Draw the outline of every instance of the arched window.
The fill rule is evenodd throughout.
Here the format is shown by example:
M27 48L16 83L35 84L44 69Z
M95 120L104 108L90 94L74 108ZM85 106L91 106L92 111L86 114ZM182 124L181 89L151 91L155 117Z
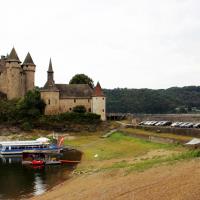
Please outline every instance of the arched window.
M50 99L48 99L48 103L50 106Z

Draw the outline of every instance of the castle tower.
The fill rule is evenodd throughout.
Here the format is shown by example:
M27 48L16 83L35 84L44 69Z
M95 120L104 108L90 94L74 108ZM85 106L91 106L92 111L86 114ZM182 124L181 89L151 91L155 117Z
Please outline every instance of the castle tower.
M46 115L57 114L59 111L59 91L56 86L54 80L54 74L51 60L50 58L49 67L47 73L47 81L46 83L41 91L41 97L45 102L46 103L45 112Z
M20 64L21 63L15 50L14 47L13 48L6 61L7 80L7 97L10 101L10 99L19 98L24 95L22 94L23 88L23 71Z
M101 116L101 120L105 121L106 119L106 98L103 92L99 82L98 82L96 86L93 91L92 100L92 112L97 114Z
M29 52L28 53L22 65L25 75L25 82L24 80L25 84L24 82L25 86L24 84L25 89L25 93L30 90L33 90L35 85L35 69L36 65L35 65Z

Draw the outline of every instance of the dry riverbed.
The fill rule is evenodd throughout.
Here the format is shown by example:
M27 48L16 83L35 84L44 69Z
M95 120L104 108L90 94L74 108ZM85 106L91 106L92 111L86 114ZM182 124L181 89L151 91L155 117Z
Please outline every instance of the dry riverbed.
M199 161L198 157L200 152L189 150L179 145L171 144L161 144L150 142L124 135L120 132L116 132L110 138L101 138L97 135L74 136L70 137L66 141L66 145L70 145L83 151L84 153L81 163L74 172L71 179L57 186L43 195L31 198L35 200L63 200L67 199L72 200L106 200L119 199L123 200L132 199L199 199L197 197L200 193L198 189L200 182ZM188 194L193 191L193 194Z

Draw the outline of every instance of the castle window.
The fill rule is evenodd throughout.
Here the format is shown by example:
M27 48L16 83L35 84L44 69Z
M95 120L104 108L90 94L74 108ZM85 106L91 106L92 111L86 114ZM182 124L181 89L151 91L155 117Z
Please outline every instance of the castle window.
M76 103L76 99L74 99L74 103Z
M90 101L90 99L88 99L88 104Z
M104 112L104 109L102 109L102 112Z
M91 112L91 108L90 109L89 107L88 112Z
M49 98L48 103L50 106L50 100Z
M70 112L72 109L73 108L69 108Z
M102 98L103 100L105 99L103 98Z

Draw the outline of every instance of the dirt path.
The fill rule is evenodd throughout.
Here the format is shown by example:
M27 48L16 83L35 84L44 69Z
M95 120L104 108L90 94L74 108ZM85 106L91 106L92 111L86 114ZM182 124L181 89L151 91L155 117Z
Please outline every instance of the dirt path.
M50 191L40 196L32 198L32 200L102 200L170 200L196 200L200 199L200 159L195 159L190 161L179 162L173 165L169 166L163 166L150 169L143 172L136 172L125 175L123 170L110 172L99 173L88 175L79 176L63 183L54 188Z

